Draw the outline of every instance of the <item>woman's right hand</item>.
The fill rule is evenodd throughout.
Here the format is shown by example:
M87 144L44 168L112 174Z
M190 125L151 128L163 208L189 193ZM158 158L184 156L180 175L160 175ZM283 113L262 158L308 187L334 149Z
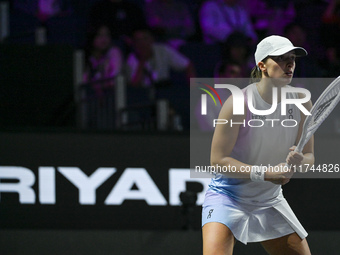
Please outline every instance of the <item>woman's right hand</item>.
M265 181L269 181L275 184L279 185L283 185L287 184L290 180L294 173L294 171L286 166L286 163L281 163L276 166L268 168L267 167L267 171L265 173Z

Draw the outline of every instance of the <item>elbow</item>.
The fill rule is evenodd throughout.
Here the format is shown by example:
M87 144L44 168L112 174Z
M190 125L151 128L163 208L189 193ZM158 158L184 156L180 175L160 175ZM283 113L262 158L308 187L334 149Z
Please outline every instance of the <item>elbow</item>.
M227 157L211 157L210 164L212 166L216 166L229 165L231 162L228 160L231 158Z
M214 160L211 160L210 163L211 166L214 166L219 165L218 161Z
M211 155L210 164L211 166L215 166L220 164L221 160L220 158L215 156Z

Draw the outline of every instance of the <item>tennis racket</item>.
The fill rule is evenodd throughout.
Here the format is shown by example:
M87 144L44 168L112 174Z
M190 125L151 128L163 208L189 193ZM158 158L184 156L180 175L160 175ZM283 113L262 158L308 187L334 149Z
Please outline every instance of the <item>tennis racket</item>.
M340 76L338 76L325 90L316 101L311 110L311 115L307 116L304 122L301 137L295 151L300 152L302 151L305 145L318 128L329 115L336 106L340 100Z

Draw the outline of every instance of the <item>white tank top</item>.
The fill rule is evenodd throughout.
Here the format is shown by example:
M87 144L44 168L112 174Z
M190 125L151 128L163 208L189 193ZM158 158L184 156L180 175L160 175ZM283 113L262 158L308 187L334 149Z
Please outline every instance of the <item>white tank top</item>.
M247 111L245 125L241 124L237 140L230 156L246 164L254 165L275 166L280 163L284 163L289 152L289 148L294 145L297 137L299 125L301 118L300 111L295 105L287 104L286 115L281 116L281 103L278 103L276 110L271 115L261 116L257 116L250 112L247 101L247 92L249 89L253 96L252 101L254 108L258 110L267 110L272 106L263 100L258 91L255 82L243 89L245 97ZM216 174L212 179L210 185L210 189L230 196L234 199L245 203L267 205L273 204L282 199L282 192L281 185L276 185L268 181L262 182L253 182L248 179L240 179L228 178L224 175L220 174ZM283 127L282 120L293 119L298 123L295 127ZM288 93L287 98L298 98L298 93ZM249 122L252 126L264 125L260 127L250 127L247 122L253 119L260 119L263 121L253 121ZM294 121L284 121L283 124L287 126L294 126ZM280 121L268 121L274 119Z

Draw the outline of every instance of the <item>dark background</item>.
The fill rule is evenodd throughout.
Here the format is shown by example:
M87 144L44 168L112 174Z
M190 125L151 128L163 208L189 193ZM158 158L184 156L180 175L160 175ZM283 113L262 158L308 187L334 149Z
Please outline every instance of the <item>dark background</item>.
M189 216L193 230L184 229L188 222L181 206L148 206L144 200L126 200L121 206L105 205L104 200L127 166L145 168L164 197L169 201L169 182L168 177L170 168L190 168L190 136L188 132L126 132L95 130L82 130L76 127L76 112L77 106L74 100L73 73L73 49L64 45L33 46L29 45L0 45L0 166L21 166L32 170L37 178L38 166L76 166L89 175L99 167L115 167L118 171L97 189L97 203L93 205L80 205L78 201L78 189L56 170L56 205L40 205L38 198L35 204L23 205L19 203L17 194L1 193L0 208L0 254L151 254L202 254L202 243L200 225L201 206L195 206ZM308 240L314 254L337 254L340 237L338 232L340 225L338 218L340 207L338 200L340 193L339 179L293 179L284 188L284 194L298 218L309 233ZM315 141L315 152L317 163L339 163L339 152L340 136L335 133L334 121L339 115L337 109L318 130ZM265 254L259 244L246 245L236 244L235 254ZM187 189L197 189L197 186L188 185ZM37 179L33 189L38 192Z
M64 177L56 171L56 205L50 205L40 204L37 197L36 203L23 205L19 203L17 194L1 193L0 212L0 229L66 229L155 230L181 230L184 223L181 206L150 206L143 200L126 200L119 206L103 204L105 199L125 169L129 167L145 168L164 197L169 201L169 182L168 177L170 168L189 168L189 137L185 134L92 133L54 132L1 132L0 137L1 166L19 166L28 168L35 173L36 179L34 190L38 193L37 185L38 181L37 174L39 166L75 166L80 168L85 174L90 175L99 167L116 167L118 171L97 189L97 203L93 205L80 205L78 201L78 189ZM307 230L337 230L340 226L340 222L335 220L340 213L340 205L336 202L340 194L339 179L292 179L290 183L284 186L284 194L296 214ZM316 144L316 155L318 163L331 162L337 162L337 153L331 153L323 148L336 148L340 141L339 137L329 136L318 136ZM196 230L200 229L200 206L196 206L192 214ZM193 187L188 184L189 191Z
M39 203L23 205L19 203L17 194L1 193L0 212L0 254L137 254L202 254L202 244L200 222L201 206L196 206L189 215L194 228L190 230L183 228L186 222L182 206L148 206L144 200L126 200L121 206L109 206L102 203L126 167L144 167L163 195L168 201L168 172L169 168L188 168L190 146L188 134L144 133L135 133L52 131L6 131L0 133L1 166L20 166L28 168L36 174L39 166L76 166L89 175L99 167L116 167L118 171L97 189L97 203L93 205L80 205L78 201L78 189L60 174L56 171L56 205L44 205ZM293 179L284 188L284 194L298 218L309 233L308 240L314 254L337 254L340 236L338 230L340 226L338 219L340 208L338 201L340 190L339 179ZM317 137L316 155L319 162L338 162L337 149L333 149L331 154L327 148L338 148L340 137L322 135ZM235 254L265 254L260 244L250 244L246 246L236 243ZM33 188L37 192L37 184Z

